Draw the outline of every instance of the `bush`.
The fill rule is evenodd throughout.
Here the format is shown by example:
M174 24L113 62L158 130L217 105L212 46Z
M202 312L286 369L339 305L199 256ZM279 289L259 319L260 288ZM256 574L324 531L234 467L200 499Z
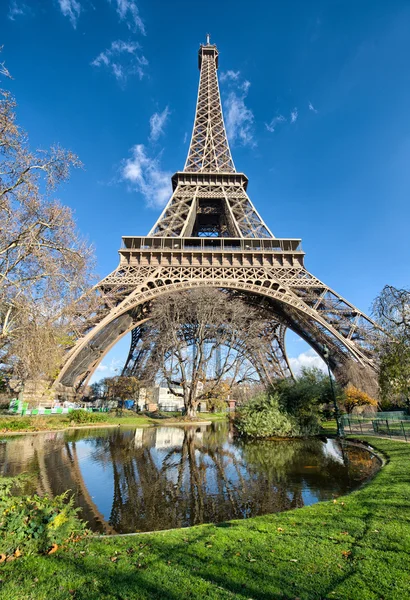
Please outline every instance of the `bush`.
M353 409L360 406L370 406L377 407L378 403L376 400L364 392L351 385L349 385L344 391L343 403L347 413L352 413Z
M30 429L32 423L30 417L10 417L6 416L0 419L0 431L17 431Z
M280 408L285 412L295 417L299 425L302 435L313 435L319 433L321 416L328 416L333 412L333 408L329 412L329 406L333 406L333 395L328 376L316 368L311 369L303 369L301 375L294 380L290 379L280 380L272 386L272 391L278 394ZM340 386L334 381L335 395L340 398L342 392Z
M70 418L73 422L78 424L89 423L106 422L108 418L106 414L102 413L98 413L90 412L80 409L81 410L75 410L70 413Z
M73 507L73 498L68 498L68 492L54 498L47 496L41 497L37 495L27 496L12 495L13 487L22 485L22 478L13 479L7 478L0 480L0 523L1 553L7 557L48 552L80 535L86 534L86 524L80 520L77 514L80 509Z
M296 437L300 436L300 430L296 419L292 416L281 410L279 404L279 398L277 394L272 395L260 394L245 405L238 411L235 417L236 428L241 435L252 438L281 437Z

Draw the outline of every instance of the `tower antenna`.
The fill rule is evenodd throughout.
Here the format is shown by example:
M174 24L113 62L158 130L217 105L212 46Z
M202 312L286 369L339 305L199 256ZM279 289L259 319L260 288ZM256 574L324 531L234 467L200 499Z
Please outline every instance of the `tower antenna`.
M206 35L207 41L207 45L210 45L210 35L208 32Z

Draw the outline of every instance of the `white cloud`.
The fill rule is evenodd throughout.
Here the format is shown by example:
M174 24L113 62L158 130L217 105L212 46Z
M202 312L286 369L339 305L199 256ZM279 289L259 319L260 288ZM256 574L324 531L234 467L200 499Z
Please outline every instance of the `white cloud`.
M326 365L322 359L316 354L314 350L309 350L302 353L296 358L289 358L289 362L293 372L295 376L299 375L303 368L317 368L326 373L327 369Z
M286 121L286 119L283 115L280 115L273 117L269 123L265 123L265 126L268 131L272 133L274 132L278 124Z
M230 80L232 81L236 81L239 79L240 75L240 71L237 71L229 70L225 72L221 72L220 76L220 80L222 83Z
M298 110L296 106L291 112L290 117L290 123L295 123L298 118Z
M16 19L16 17L21 16L25 14L30 10L28 6L22 3L18 3L17 0L12 0L9 5L9 8L8 19L12 20L12 21Z
M148 206L155 208L164 206L170 197L172 192L171 183L171 172L166 172L161 170L158 157L152 158L147 155L144 145L138 144L131 149L132 157L125 160L121 173L123 180L127 181L133 188L144 196Z
M74 28L76 28L77 22L78 19L82 10L81 4L76 0L58 0L61 12L65 16L69 18L71 23Z
M184 146L185 145L188 139L188 132L185 132L183 142Z
M224 107L226 130L229 141L233 144L238 143L242 145L256 146L253 127L254 117L252 110L246 104L246 99L251 83L247 80L242 81L240 75L240 71L228 71L220 75L221 82L227 82L230 88L230 90L223 103Z
M251 83L247 80L246 80L240 85L240 89L242 89L245 94L247 94L250 86L251 86Z
M101 363L97 366L96 371L101 372L107 371L109 368L108 366Z
M92 66L99 67L105 67L109 69L119 83L124 84L130 75L138 75L141 80L145 73L144 69L148 64L147 59L140 53L141 47L137 42L125 42L121 40L113 41L109 48L99 54L91 63Z
M243 145L248 145L254 147L256 143L253 136L253 128L254 116L252 111L245 104L246 93L240 95L233 91L231 91L228 95L224 103L226 127L228 137L232 144L238 141Z
M165 125L167 119L170 113L168 106L166 106L164 110L160 113L155 113L151 116L150 121L150 139L155 142L163 133L163 129Z
M318 113L318 110L313 106L311 102L309 102L308 106L309 110L315 113Z
M139 31L141 34L146 35L145 25L141 18L139 14L139 10L135 1L133 0L114 0L117 6L117 12L119 16L120 21L124 21L127 25L130 30L134 32ZM110 4L113 0L109 0Z

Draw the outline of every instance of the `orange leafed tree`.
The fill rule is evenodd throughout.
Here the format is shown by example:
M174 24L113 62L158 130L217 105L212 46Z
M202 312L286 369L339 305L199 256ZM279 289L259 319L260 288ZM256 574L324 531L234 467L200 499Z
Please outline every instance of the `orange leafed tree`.
M349 385L344 392L344 405L348 413L351 413L355 407L367 405L370 406L377 406L377 400L376 400L364 392L351 385Z

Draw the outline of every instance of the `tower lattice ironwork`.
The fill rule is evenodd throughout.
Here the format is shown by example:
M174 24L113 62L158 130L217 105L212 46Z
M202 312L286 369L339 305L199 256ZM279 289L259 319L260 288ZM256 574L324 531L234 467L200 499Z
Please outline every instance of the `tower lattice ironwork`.
M371 341L376 325L363 313L305 269L301 239L276 239L256 210L247 194L248 178L235 170L224 124L217 74L218 64L218 49L208 42L200 47L198 56L200 77L195 119L191 141L184 169L172 177L173 194L147 237L123 237L119 266L91 291L97 295L97 307L90 312L78 310L78 339L68 354L56 383L78 389L85 384L104 356L122 336L132 331L131 349L124 370L125 374L136 373L146 359L141 343L145 324L149 319L149 303L162 294L195 287L214 287L232 290L266 309L270 316L270 325L267 329L265 358L260 365L261 375L289 376L291 372L285 348L285 332L288 327L301 336L321 355L325 343L329 350L331 367L337 371L351 361L370 371L374 371Z

